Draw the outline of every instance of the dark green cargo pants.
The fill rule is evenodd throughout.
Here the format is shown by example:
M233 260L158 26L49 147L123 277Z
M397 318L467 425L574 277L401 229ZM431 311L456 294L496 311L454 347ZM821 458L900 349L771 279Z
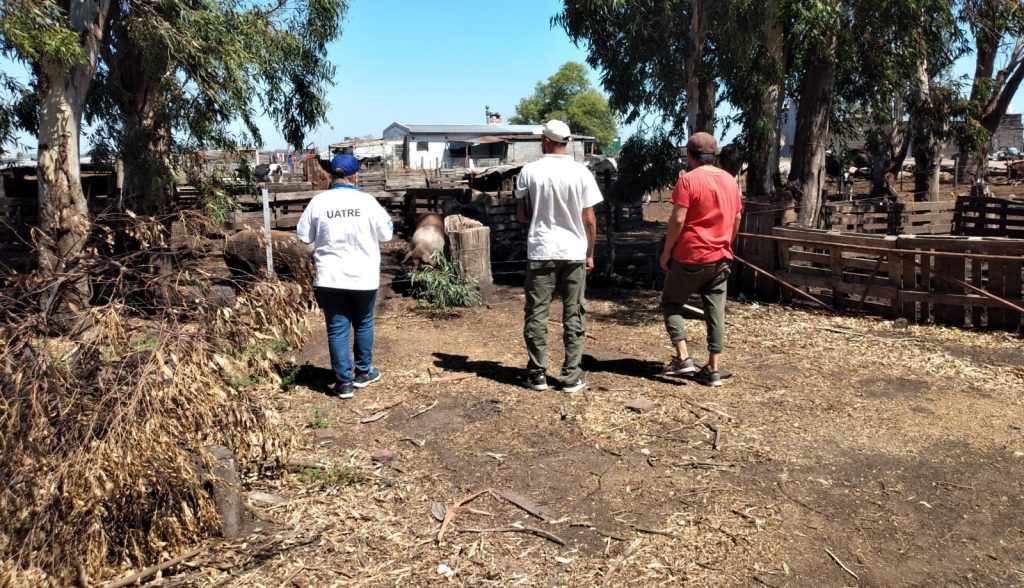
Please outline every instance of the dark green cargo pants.
M524 337L529 357L527 369L531 371L542 371L547 369L547 328L551 300L556 292L563 297L563 338L565 357L560 375L563 381L573 382L583 374L580 368L586 326L585 317L585 298L586 270L584 261L529 261L525 285L525 304Z
M703 304L707 329L708 352L717 353L723 350L725 335L725 311L727 282L730 272L730 262L726 260L705 264L684 264L672 259L665 280L662 298L662 309L666 329L673 344L685 340L685 322L683 316L683 306L693 293L699 293Z

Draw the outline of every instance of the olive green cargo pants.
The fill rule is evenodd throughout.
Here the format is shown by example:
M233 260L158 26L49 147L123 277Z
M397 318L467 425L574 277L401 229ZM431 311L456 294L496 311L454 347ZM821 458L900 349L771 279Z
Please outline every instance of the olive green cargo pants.
M586 326L585 315L585 294L586 276L585 261L546 260L542 261L529 261L525 285L524 337L529 357L527 369L532 372L547 370L547 329L551 300L556 292L563 297L563 308L562 319L565 356L560 375L563 381L574 382L583 374L580 368Z

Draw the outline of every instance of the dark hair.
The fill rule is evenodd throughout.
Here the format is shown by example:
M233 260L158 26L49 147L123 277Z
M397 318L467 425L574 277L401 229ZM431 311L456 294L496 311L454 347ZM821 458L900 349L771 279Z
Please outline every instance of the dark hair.
M693 158L700 166L707 165L717 165L717 156L712 153L701 153L690 150L689 153Z

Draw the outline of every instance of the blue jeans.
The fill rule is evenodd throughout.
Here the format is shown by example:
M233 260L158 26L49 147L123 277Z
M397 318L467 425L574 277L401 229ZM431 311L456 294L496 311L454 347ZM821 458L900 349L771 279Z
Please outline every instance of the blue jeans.
M374 338L374 313L377 290L351 290L317 287L314 290L318 302L324 313L328 338L328 344L332 366L337 384L350 384L354 378L350 356L350 330L354 330L354 363L356 375L368 373L372 368L372 357Z

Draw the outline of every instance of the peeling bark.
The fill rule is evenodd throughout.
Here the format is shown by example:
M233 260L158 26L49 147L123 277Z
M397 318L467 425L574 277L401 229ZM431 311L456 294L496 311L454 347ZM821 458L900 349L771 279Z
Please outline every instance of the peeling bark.
M825 176L825 149L829 126L836 72L835 55L837 42L833 36L824 52L809 61L801 85L793 152L789 186L793 193L800 196L800 208L797 222L806 227L815 227L820 213Z
M37 66L40 112L38 137L39 259L39 269L46 274L58 278L74 265L83 249L90 227L88 208L81 184L79 139L82 115L89 86L95 71L109 0L77 1L66 0L61 7L68 11L70 27L80 33L80 40L86 56L85 62L68 67L45 58ZM43 305L53 328L64 331L81 324L89 301L89 285L86 279L68 280L57 279Z

